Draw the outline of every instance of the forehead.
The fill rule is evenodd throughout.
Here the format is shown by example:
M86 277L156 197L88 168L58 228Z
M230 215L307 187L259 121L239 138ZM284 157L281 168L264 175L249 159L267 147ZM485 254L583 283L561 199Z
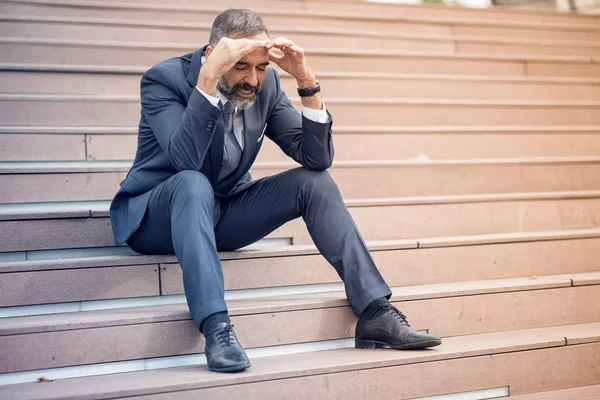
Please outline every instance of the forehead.
M240 60L254 64L258 64L268 62L268 54L269 50L264 47L260 47L256 49L256 50L242 58ZM269 38L267 34L263 32L245 38L252 40L268 40Z

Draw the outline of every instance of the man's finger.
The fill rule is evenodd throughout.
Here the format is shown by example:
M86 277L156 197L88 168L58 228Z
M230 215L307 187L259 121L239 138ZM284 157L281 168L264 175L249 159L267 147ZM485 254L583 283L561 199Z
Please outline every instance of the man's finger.
M286 46L292 46L296 44L294 42L283 37L281 37L274 39L275 48L276 47L280 48Z
M274 62L277 64L285 57L283 56L278 55L271 51L269 51L268 56L269 56L269 60Z
M264 41L248 40L239 51L240 53L240 58L245 56L251 53L257 49L261 47L266 47L266 46L268 42Z

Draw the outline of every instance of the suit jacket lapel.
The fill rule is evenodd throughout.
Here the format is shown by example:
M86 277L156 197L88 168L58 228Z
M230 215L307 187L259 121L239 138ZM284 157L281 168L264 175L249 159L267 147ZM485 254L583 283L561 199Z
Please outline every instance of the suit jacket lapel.
M221 168L223 155L224 135L214 135L207 155L209 159L205 161L204 165L210 165L211 173L206 176L212 181L213 187L216 186ZM202 66L202 57L204 54L207 46L205 46L193 53L189 65L189 71L187 71L187 80L192 89L191 94L195 88L200 70ZM222 124L222 121L217 122Z

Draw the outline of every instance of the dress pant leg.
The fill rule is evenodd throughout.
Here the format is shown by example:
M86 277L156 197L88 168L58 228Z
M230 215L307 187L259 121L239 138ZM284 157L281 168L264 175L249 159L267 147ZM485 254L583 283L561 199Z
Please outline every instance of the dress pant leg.
M370 302L382 297L390 297L391 291L378 270L361 235L344 203L338 188L328 171L314 171L303 168L296 168L261 180L222 204L220 221L215 228L217 246L219 250L233 250L250 244L261 239L286 222L301 216L306 223L309 232L317 248L330 264L334 267L344 283L348 300L356 314L360 315Z
M156 254L175 254L183 271L183 280L186 298L193 320L198 327L206 317L217 312L228 311L224 299L224 286L222 268L216 247L214 232L213 215L214 194L208 179L198 171L185 170L178 173L153 189L145 216L138 230L128 239L127 244L135 251L145 255Z

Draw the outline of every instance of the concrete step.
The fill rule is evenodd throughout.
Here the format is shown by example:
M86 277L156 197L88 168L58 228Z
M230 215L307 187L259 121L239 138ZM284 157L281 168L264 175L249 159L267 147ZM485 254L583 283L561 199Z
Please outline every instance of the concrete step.
M600 79L584 78L465 75L405 74L361 72L322 72L316 71L323 93L333 97L355 97L359 92L362 97L381 97L383 92L390 97L411 98L505 100L548 100L571 101L600 100ZM3 64L0 68L0 85L3 93L82 94L138 95L141 76L145 69L144 67L107 66L103 67L69 65ZM281 76L282 87L290 96L295 96L297 84L294 79L284 72Z
M346 199L429 196L440 196L500 193L597 190L600 171L600 159L596 157L556 157L552 158L541 158L434 160L421 159L405 161L336 161L329 170ZM111 200L130 167L131 162L107 162L7 163L0 163L0 187L18 187L20 190L0 192L0 203L18 203L74 201ZM251 170L254 180L298 166L291 162L255 163Z
M9 398L16 396L22 400L45 399L63 399L122 398L147 395L159 399L173 398L175 391L179 398L210 398L285 399L330 398L332 393L343 394L346 399L353 400L362 398L366 389L373 397L403 399L502 387L514 395L593 384L598 380L597 371L589 366L597 364L598 340L598 324L575 325L447 338L442 347L429 351L402 352L396 351L363 351L344 349L260 358L253 359L253 367L243 374L222 375L211 373L196 366L154 370L49 382L43 384L33 383L0 387L0 393ZM464 379L465 375L477 376L477 380Z
M305 48L321 47L381 49L403 51L422 51L460 53L540 54L551 55L584 56L600 56L600 44L588 41L542 40L538 39L494 37L418 34L408 31L403 33L345 29L307 28L302 25L280 26L269 26L270 37L284 36L293 39L296 43ZM55 17L4 15L0 17L0 37L16 37L94 40L134 41L154 43L179 42L187 43L192 35L203 38L207 42L211 27L210 23L191 23L155 21L123 20L91 18Z
M355 50L341 49L337 48L305 48L312 69L319 71L340 70L340 65L345 72L379 72L402 73L475 75L546 76L580 77L597 78L600 74L600 66L597 61L598 57L550 56L519 54L456 54L445 52L403 52L388 50L359 49ZM98 65L144 66L148 67L165 59L179 56L196 50L202 45L197 43L154 43L49 39L5 37L0 39L0 63L65 64Z
M0 323L0 342L4 350L1 355L0 372L4 373L109 362L202 353L203 339L192 322L186 304L173 305L46 315L3 319ZM411 324L417 329L425 329L443 337L549 327L557 324L557 315L561 315L560 325L591 323L600 320L600 307L591 305L600 294L597 274L569 275L530 277L462 283L398 287L393 288L392 302L410 317ZM254 348L341 339L353 337L355 318L345 299L344 291L330 293L272 297L229 301L228 308L241 343L247 348Z
M253 8L263 10L275 9L280 10L289 10L299 12L320 12L324 11L335 12L342 11L359 15L398 16L405 18L423 18L435 20L448 19L465 19L475 21L487 21L536 24L544 23L594 25L598 20L598 15L579 13L557 12L555 8L548 10L519 9L498 7L478 8L466 8L447 6L443 4L438 5L429 3L415 4L408 4L383 2L357 2L345 0L336 0L323 2L311 1L259 1L251 2ZM202 5L209 6L224 6L237 8L248 6L249 3L241 0L228 0L224 2L217 0L206 0ZM163 4L156 0L135 0L127 2L148 5ZM195 5L193 0L177 0L173 3L189 6Z
M561 17L555 14L546 14L545 18L528 18L527 14L512 13L509 18L499 18L499 14L474 17L468 14L470 10L457 10L458 14L436 16L418 7L413 7L420 15L390 9L375 13L359 9L354 11L351 5L345 4L343 11L333 3L298 3L302 9L284 9L271 2L267 6L253 7L247 2L241 7L250 7L261 16L268 26L323 28L366 29L393 33L398 32L398 26L402 26L402 31L433 34L485 36L498 37L528 37L540 39L553 38L567 40L596 40L600 35L596 18ZM101 18L151 20L203 23L211 23L216 15L227 7L221 3L214 7L205 5L153 5L111 2L69 1L19 1L7 1L3 10L4 14L80 18ZM554 20L547 16L555 16Z
M365 240L396 240L458 235L473 235L548 230L589 229L598 228L599 196L597 192L522 193L514 195L456 196L397 199L381 199L346 201L352 215ZM14 207L1 207L5 210L0 217L1 234L0 253L23 252L41 250L71 249L114 246L107 205L102 211L88 211L84 209L70 211L65 207L61 211L45 210L38 206L41 211L14 211ZM270 233L266 238L290 240L294 244L313 244L302 220L298 219L290 222ZM35 207L26 207L25 210L35 210ZM465 225L464 220L472 221Z
M563 157L594 156L600 154L600 127L574 126L570 127L548 126L517 126L415 127L339 126L334 127L335 158L340 161L363 160L458 159L523 157ZM0 126L0 162L42 161L115 161L132 159L137 149L137 127L57 127ZM264 142L256 162L284 162L290 159L271 140Z
M600 229L554 231L497 234L460 237L443 237L415 240L368 242L371 253L384 278L392 286L444 284L477 280L503 279L529 276L594 273L598 270L597 260L600 255ZM12 307L0 311L0 315L26 315L35 313L75 311L127 306L126 302L105 304L99 300L147 298L154 301L183 293L181 270L174 256L106 256L6 262L0 263L0 288L3 294L0 307ZM227 292L236 291L238 297L255 289L317 286L324 291L325 286L341 282L339 277L314 246L290 246L220 253ZM17 311L14 306L27 306L67 302L59 308L21 308Z
M339 125L372 125L376 126L403 125L417 126L446 125L584 125L600 125L600 101L553 101L422 99L376 98L340 98L324 96L325 104ZM102 126L134 126L139 122L141 105L138 96L98 95L7 94L6 94L0 94L0 120L6 125L18 125L41 126L49 125ZM301 103L297 97L291 99L297 109L301 109Z
M515 396L511 396L511 399L516 400L597 400L600 396L600 385L592 385L590 386L585 386L566 389L544 392Z

